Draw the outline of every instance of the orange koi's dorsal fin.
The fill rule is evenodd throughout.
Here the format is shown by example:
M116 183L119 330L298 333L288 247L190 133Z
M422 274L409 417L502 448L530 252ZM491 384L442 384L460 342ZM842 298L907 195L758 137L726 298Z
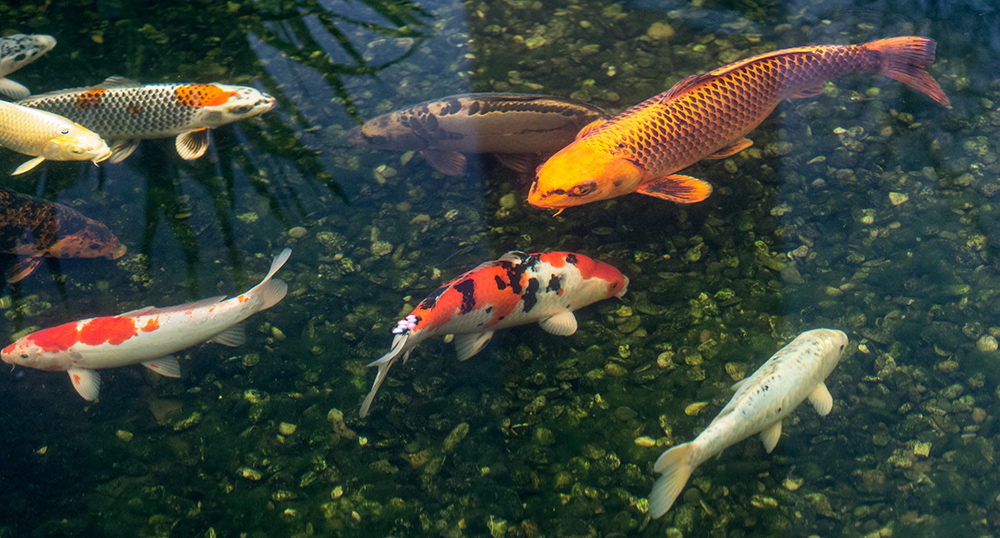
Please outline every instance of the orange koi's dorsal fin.
M713 79L727 74L737 69L753 63L791 55L803 55L819 56L816 52L806 47L776 51L755 56L726 65L704 74L687 76L662 95L661 102L665 102L681 95Z
M862 45L867 49L879 52L882 56L882 64L879 73L895 80L902 82L927 95L947 108L951 108L950 101L938 84L923 68L931 64L934 60L936 48L936 40L915 36L902 36L873 41Z
M788 96L788 97L792 99L801 98L807 98L814 97L820 95L823 91L823 83L822 81L814 86L799 89L794 93Z
M706 199L712 192L712 186L705 181L685 175L676 174L646 182L635 192L675 202L688 204L700 202Z
M139 87L141 83L123 76L114 75L107 78L95 87L107 89L116 88Z
M577 134L575 138L579 139L585 136L593 131L602 125L607 122L607 119L597 119L583 127Z
M209 84L191 84L177 87L174 91L174 96L180 105L195 108L218 106L225 104L232 96L236 95L236 91L227 91L215 85Z
M752 146L753 144L752 140L746 138L742 138L729 146L722 148L716 152L705 157L708 159L722 159L736 154Z

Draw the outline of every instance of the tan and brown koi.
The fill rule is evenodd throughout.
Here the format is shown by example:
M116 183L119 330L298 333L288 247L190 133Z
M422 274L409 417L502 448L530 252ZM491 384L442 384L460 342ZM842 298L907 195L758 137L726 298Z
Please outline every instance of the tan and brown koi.
M111 144L110 162L121 162L133 152L141 139L177 137L175 145L179 155L186 160L196 159L205 153L209 140L208 130L233 122L262 114L275 106L274 98L254 88L213 83L142 84L124 77L112 76L97 86L61 90L37 95L21 100L17 104L62 115L94 131Z
M97 398L100 386L100 376L95 370L135 364L140 364L161 375L168 377L180 377L180 367L173 353L199 343L210 341L231 346L241 345L245 339L244 330L240 322L255 313L273 306L283 299L288 287L282 280L272 278L290 256L291 250L286 248L273 260L268 273L258 285L233 298L215 297L166 308L147 307L118 315L85 319L34 332L3 348L0 357L5 363L49 371L67 371L73 386L84 399L93 400Z
M557 153L538 168L527 200L535 207L561 209L636 192L681 203L696 203L708 197L713 189L706 181L675 173L705 158L722 159L753 145L745 136L765 119L783 98L801 98L819 95L824 80L856 72L877 73L905 83L950 108L950 103L939 86L923 68L933 62L936 42L928 38L905 36L846 46L830 45L785 49L745 59L704 74L688 76L669 90L627 110L603 124L582 132L577 140Z
M462 176L466 166L465 154L494 153L505 165L522 172L532 170L542 158L555 152L570 143L581 129L594 121L608 119L612 115L600 108L577 100L542 95L509 93L477 93L456 95L429 101L379 116L352 130L348 135L348 141L356 145L388 150L419 151L433 168L446 175Z
M8 277L8 282L17 282L31 273L40 263L43 257L66 258L88 258L103 257L115 260L125 254L126 248L104 224L93 220L64 205L0 188L0 252L15 254L23 257Z
M370 392L362 404L360 416L366 416L376 394L390 368L399 357L406 361L414 347L426 338L437 335L453 334L459 361L464 361L477 353L490 341L495 330L536 322L547 332L558 335L575 334L577 323L573 311L600 300L614 296L619 298L627 291L628 279L613 266L586 256L569 252L529 253L510 251L497 260L487 262L445 284L419 303L415 309L397 324L393 331L395 335L389 352L368 366L378 366L378 372Z

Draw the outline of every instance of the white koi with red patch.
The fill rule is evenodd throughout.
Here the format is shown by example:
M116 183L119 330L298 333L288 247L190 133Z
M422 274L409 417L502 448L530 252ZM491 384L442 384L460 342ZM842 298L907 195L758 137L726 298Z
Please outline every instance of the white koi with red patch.
M245 339L241 321L255 313L273 306L285 297L287 286L283 281L271 278L290 256L291 250L286 248L273 260L269 272L259 284L241 295L225 300L225 295L165 308L148 307L114 316L90 318L31 333L3 349L0 356L5 363L50 371L66 371L78 393L87 400L97 399L101 379L95 370L141 363L156 373L169 377L180 377L179 363L171 354L207 340L231 346L241 345Z
M620 297L627 291L628 279L612 266L579 254L559 252L529 254L512 250L495 261L487 262L445 284L419 303L410 314L398 322L393 332L395 336L389 352L368 366L378 366L378 372L370 392L362 404L360 417L366 416L378 389L386 377L389 369L400 356L406 361L414 347L425 339L436 335L453 334L459 361L464 361L477 353L489 342L495 330L536 322L546 331L558 335L570 335L576 332L577 324L573 311L597 301L611 297Z

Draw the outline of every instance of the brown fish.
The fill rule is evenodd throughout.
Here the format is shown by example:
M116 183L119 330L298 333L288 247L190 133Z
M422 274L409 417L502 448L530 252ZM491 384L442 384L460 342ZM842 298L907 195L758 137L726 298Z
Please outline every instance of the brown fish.
M611 114L600 108L577 100L543 95L508 93L475 93L455 95L429 101L379 116L352 130L348 135L348 141L355 145L388 150L419 151L433 168L446 175L462 176L467 162L464 154L493 153L506 165L520 172L531 171L540 160L540 156L548 156L570 143L581 129L595 121L609 119Z
M40 264L42 257L69 258L87 258L104 257L115 260L125 254L126 248L106 226L85 216L68 206L15 192L8 189L0 188L0 252L14 254L23 257L7 276L8 282L17 282L30 274Z
M681 203L694 203L706 199L713 190L709 182L675 173L703 159L722 159L753 145L745 136L765 119L782 99L818 96L826 79L859 72L877 73L905 83L950 109L950 102L937 83L923 68L933 63L936 41L924 37L905 36L846 46L830 45L793 48L751 57L703 74L686 77L666 92L638 104L596 128L585 130L578 138L539 167L528 198L529 204L542 208L561 209L636 192Z

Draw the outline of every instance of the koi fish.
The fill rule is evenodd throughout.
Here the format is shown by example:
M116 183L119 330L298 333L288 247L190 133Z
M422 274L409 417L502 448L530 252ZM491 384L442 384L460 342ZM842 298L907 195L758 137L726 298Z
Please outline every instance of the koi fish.
M106 159L111 155L111 151L101 137L84 127L56 114L40 110L36 110L4 101L0 101L0 145L21 153L35 157L18 166L11 175L22 174L32 169L46 159L57 161L92 161L96 164Z
M807 398L820 416L826 416L832 409L833 401L824 381L839 361L848 341L846 334L838 330L816 329L804 332L774 354L749 377L732 386L737 392L714 420L693 441L670 448L659 457L653 468L662 475L656 480L649 498L649 512L655 519L666 513L675 501L695 468L726 448L759 432L767 454L773 450L781 435L781 421Z
M65 205L18 193L0 187L0 252L23 256L19 265L8 275L7 282L17 282L32 273L42 261L42 257L67 258L90 258L101 257L116 259L124 255L127 249L106 226L83 215L74 209Z
M490 340L496 330L536 322L546 331L556 335L567 336L576 333L577 323L573 311L603 299L624 296L629 280L612 266L579 254L559 252L529 254L512 250L495 261L486 262L443 285L425 299L393 329L395 335L389 352L367 366L378 366L378 372L370 392L362 404L360 416L366 417L378 389L386 377L389 369L401 355L405 364L414 347L423 340L436 335L453 334L459 362L464 361L478 353Z
M93 401L99 396L100 376L95 370L135 364L141 364L160 375L176 378L181 375L177 359L171 354L196 344L210 340L227 346L238 346L245 342L244 328L240 322L255 313L273 306L285 297L287 286L283 281L271 278L289 258L291 250L286 248L273 260L269 272L259 284L246 292L230 299L220 296L166 308L147 307L115 316L90 318L35 332L23 337L0 351L0 357L5 363L49 371L66 371L76 391L86 400Z
M463 176L467 160L465 154L494 153L503 164L525 173L539 163L539 155L547 156L569 144L583 127L597 120L610 118L611 114L600 108L578 100L531 94L503 93L478 93L455 95L425 102L376 117L348 132L348 141L354 145L386 150L419 151L434 169L446 175Z
M112 154L109 162L116 163L128 157L137 147L140 139L167 138L176 136L175 145L178 154L185 160L197 159L205 153L209 142L209 129L262 114L275 106L275 98L252 87L217 84L174 83L170 84L142 84L124 77L111 76L97 86L61 90L37 95L18 101L21 105L60 114L93 130L111 143Z
M718 159L729 157L753 145L745 136L768 116L783 98L809 98L821 93L824 80L856 72L877 73L905 83L949 108L951 104L937 83L923 68L934 61L936 42L928 38L905 36L846 46L830 45L792 48L751 57L700 75L689 75L667 91L633 107L602 124L581 131L577 139L538 167L527 201L538 208L561 209L636 192L680 203L699 203L712 193L709 182L675 173L705 158Z
M5 77L37 59L49 51L56 45L56 41L52 36L39 34L32 35L14 34L0 39L0 93L8 96L13 99L21 99L29 96L30 92L26 87Z

